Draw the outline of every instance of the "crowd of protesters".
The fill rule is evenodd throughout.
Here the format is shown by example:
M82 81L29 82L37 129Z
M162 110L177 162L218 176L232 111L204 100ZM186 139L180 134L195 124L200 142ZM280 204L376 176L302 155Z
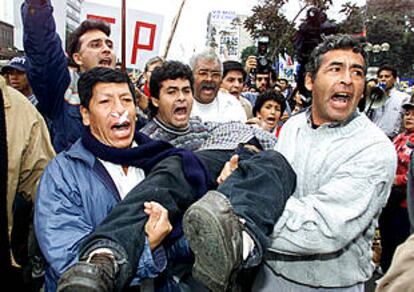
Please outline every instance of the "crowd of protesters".
M271 65L259 66L255 56L249 56L245 62L221 60L211 48L198 53L186 62L165 60L158 56L149 59L141 77L118 70L109 24L99 20L84 20L71 35L66 53L57 32L51 1L25 0L22 5L24 55L13 58L0 71L0 207L0 269L16 291L365 291L366 282L378 275L377 291L414 291L413 249L414 209L414 96L397 90L398 73L392 64L383 64L374 75L368 75L363 40L340 34L325 37L313 51L306 66L303 87L277 74Z

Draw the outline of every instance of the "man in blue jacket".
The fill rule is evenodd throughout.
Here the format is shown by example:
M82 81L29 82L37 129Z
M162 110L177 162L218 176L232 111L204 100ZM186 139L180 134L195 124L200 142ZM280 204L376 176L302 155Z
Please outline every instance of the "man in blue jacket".
M135 139L135 109L134 88L126 74L110 69L96 68L83 75L84 82L80 86L80 94L84 96L82 110L83 122L86 127L81 138L68 149L63 151L47 166L40 182L35 204L35 229L40 247L47 261L46 278L46 291L55 291L57 278L67 269L78 261L78 253L81 242L103 221L114 206L119 203L136 184L143 180L150 167L155 163L157 159L147 159L148 149L156 149L160 155L163 146L172 149L172 145L159 144L141 136ZM138 284L142 278L154 277L165 268L166 258L164 248L157 248L161 241L172 229L166 209L149 200L143 206L146 237L143 246L143 251L137 264L137 278L131 284ZM122 160L123 152L127 154L125 162Z
M53 145L56 152L60 152L72 144L79 138L82 131L82 124L79 109L80 102L77 87L78 73L68 69L68 62L62 47L61 41L57 33L50 0L25 0L22 6L22 18L24 30L23 42L27 57L31 66L27 72L30 83L39 102L38 108L40 112L51 120L53 125ZM73 63L77 65L79 72L84 72L94 67L98 66L114 68L116 59L112 41L110 37L110 27L102 21L86 20L72 33L69 43L68 53Z

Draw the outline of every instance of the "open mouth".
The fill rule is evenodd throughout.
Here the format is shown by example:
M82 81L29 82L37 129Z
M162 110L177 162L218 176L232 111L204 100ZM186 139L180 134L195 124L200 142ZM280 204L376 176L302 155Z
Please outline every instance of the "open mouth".
M230 94L237 97L240 95L240 91L236 91L238 90L234 91L231 91Z
M179 106L181 107L176 107L173 112L175 116L179 119L183 119L187 118L187 112L188 114L187 107L183 106Z
M202 91L211 93L215 91L217 88L215 84L203 84L201 87L201 89Z
M276 125L276 118L271 116L272 117L267 117L265 120L266 124L272 128Z
M274 117L268 117L266 120L269 122L273 122L273 124L276 120L276 118Z
M112 130L121 131L128 130L130 127L130 122L126 121L122 123L120 123L114 124L111 128Z
M331 100L337 103L346 103L351 99L351 95L348 93L338 92L340 93L335 93L331 98Z
M102 59L99 63L99 65L103 66L110 67L112 63L112 60L109 58L104 58L106 59Z

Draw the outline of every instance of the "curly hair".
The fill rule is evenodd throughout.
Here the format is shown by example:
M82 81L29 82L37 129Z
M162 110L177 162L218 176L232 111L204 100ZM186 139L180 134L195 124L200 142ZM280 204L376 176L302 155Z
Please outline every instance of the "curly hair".
M178 61L166 61L159 67L155 68L151 75L150 84L150 89L151 97L158 99L160 98L160 92L162 85L163 81L169 80L184 79L189 81L192 92L194 93L193 83L194 85L194 79L191 68L189 66ZM149 106L149 117L152 118L157 114L159 108L155 107L150 101Z
M253 108L253 116L257 116L257 113L259 113L264 104L268 101L274 101L280 105L281 109L281 114L282 116L286 108L285 98L284 97L281 93L271 89L269 89L257 97L255 104Z

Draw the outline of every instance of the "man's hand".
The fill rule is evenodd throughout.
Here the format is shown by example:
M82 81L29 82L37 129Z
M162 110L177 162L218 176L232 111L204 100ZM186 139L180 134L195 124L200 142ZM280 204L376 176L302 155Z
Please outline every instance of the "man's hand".
M147 235L150 245L151 250L154 250L162 241L173 229L171 224L168 218L168 210L166 209L160 204L156 202L144 202L144 211L149 217L147 222L145 226L145 231Z
M239 157L238 155L233 155L229 161L225 163L225 165L222 170L218 178L217 177L217 182L218 184L222 184L238 167L238 163Z
M252 125L257 127L265 131L269 131L273 130L273 129L269 127L269 126L262 118L258 117L254 117L246 121L246 124Z
M283 122L285 122L289 119L289 115L287 111L285 111L281 117L280 116L280 120Z
M245 67L245 71L249 74L252 68L257 68L257 61L256 56L252 55L250 56L248 56L247 60L246 58Z

